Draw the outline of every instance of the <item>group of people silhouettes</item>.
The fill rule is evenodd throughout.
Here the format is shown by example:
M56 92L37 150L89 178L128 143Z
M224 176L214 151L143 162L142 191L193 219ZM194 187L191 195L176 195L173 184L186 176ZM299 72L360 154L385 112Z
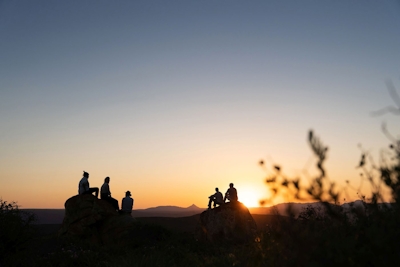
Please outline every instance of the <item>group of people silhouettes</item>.
M106 177L104 180L104 184L101 186L100 193L100 198L110 203L115 210L124 213L131 214L134 200L131 197L131 192L127 191L124 198L122 199L121 210L119 208L118 200L112 197L109 185L110 181L110 177ZM88 179L89 177L89 173L84 171L83 176L79 183L78 191L79 195L87 194L91 194L95 193L95 197L98 198L99 193L99 189L96 187L90 188Z
M110 182L110 177L106 177L104 180L104 184L101 186L100 193L100 198L110 203L113 208L117 211L124 213L131 214L133 206L134 201L131 197L131 191L126 191L126 195L122 200L121 207L121 211L119 208L118 200L112 197L109 184ZM214 208L218 205L224 204L227 200L231 202L237 202L238 200L237 190L234 188L234 184L230 183L227 191L224 197L217 187L215 190L217 192L210 196L209 197L208 209L211 209L212 204ZM93 194L94 192L96 198L98 198L99 192L99 188L95 187L90 188L88 178L89 180L89 173L84 171L83 176L79 183L78 191L79 195L88 194Z
M210 196L209 197L208 209L211 209L212 203L214 208L218 205L221 205L227 201L225 200L229 200L230 202L234 202L238 201L237 191L234 187L234 183L230 183L227 192L226 191L224 198L223 196L221 192L220 192L218 188L215 188L216 193Z

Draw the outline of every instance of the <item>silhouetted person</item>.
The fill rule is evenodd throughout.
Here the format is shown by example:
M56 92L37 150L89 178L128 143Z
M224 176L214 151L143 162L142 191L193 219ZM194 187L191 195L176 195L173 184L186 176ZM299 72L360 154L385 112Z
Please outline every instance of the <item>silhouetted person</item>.
M225 202L227 198L230 202L234 202L238 201L237 190L233 187L234 185L235 184L231 183L230 182L229 187L226 193L224 198L224 202Z
M99 189L97 187L95 188L90 188L88 180L90 174L84 171L83 173L83 177L80 181L79 183L78 190L79 195L87 194L91 194L94 192L97 199L99 193Z
M127 190L125 198L122 199L122 203L121 208L122 212L127 214L131 214L133 206L134 201L131 197L131 192Z
M213 206L215 209L216 205L220 205L224 203L223 196L221 192L220 193L218 188L215 188L216 193L210 196L209 199L208 208L211 209L211 205L213 202Z
M107 176L104 180L104 184L102 185L100 193L101 193L101 199L106 201L110 203L113 207L115 210L119 210L119 208L118 201L115 199L111 197L111 194L109 186L110 178L108 177Z

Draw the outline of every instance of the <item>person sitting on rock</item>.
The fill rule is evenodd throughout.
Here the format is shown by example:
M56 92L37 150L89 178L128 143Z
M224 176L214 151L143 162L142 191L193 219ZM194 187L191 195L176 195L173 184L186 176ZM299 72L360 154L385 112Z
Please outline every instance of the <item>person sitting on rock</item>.
M209 197L208 209L211 209L211 205L213 202L213 206L215 209L216 205L220 205L224 203L223 196L221 192L220 193L218 188L215 188L216 193L210 196Z
M101 199L106 201L110 203L115 210L119 210L118 200L115 199L111 197L111 194L109 186L110 178L108 177L107 176L104 180L104 184L102 185L100 193L101 193Z
M238 201L237 190L233 187L234 185L235 184L231 183L230 182L229 187L226 193L223 201L225 202L227 198L230 202L234 202Z
M91 194L94 192L97 199L99 193L99 189L97 187L93 188L90 188L88 179L90 174L84 171L83 173L83 177L80 181L79 183L78 190L79 195L87 194Z
M126 214L131 214L133 206L134 201L131 197L131 192L127 190L125 198L122 199L121 211Z

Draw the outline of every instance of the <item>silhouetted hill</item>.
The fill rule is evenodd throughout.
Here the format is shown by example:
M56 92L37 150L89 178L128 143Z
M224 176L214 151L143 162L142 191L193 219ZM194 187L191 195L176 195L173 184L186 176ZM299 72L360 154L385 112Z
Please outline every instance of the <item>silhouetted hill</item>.
M23 211L29 212L35 214L36 219L35 223L38 224L61 224L63 220L65 214L65 210L63 209L23 209Z
M144 223L159 225L171 231L178 232L194 232L195 229L198 224L200 216L200 214L184 217L138 217L137 220Z
M185 208L174 206L162 206L154 207L146 209L137 209L132 211L132 216L135 217L185 217L198 214L205 210L204 208L200 208L195 205L192 205L186 208Z
M137 220L144 223L150 224L159 225L171 231L176 232L193 232L197 226L199 222L200 214L184 217L138 217ZM289 218L285 216L275 215L265 215L253 214L252 216L256 223L259 230L263 230L268 226L273 226L282 222L282 220L288 220ZM61 223L57 224L39 224L35 227L38 229L40 235L47 235L56 234L61 227Z
M318 202L314 202L312 203L282 203L271 207L267 207L249 208L251 214L277 214L285 216L293 215L294 217L298 217L299 214L305 209L310 206L322 212L326 211L326 207L324 203ZM349 213L353 209L364 210L365 212L365 207L369 205L361 200L356 201L342 204L342 205L329 204L332 209L342 208L343 212ZM390 208L391 204L389 203L381 203L377 205L381 208L385 206Z
M195 215L200 213L206 209L200 208L195 205L192 205L186 208L174 206L162 206L154 207L146 209L134 209L132 212L132 217L185 217ZM36 224L61 224L63 221L65 213L65 209L23 209L24 211L32 213L36 215Z
M143 217L147 218L154 217L172 217L170 218L188 217L199 214L205 210L205 208L200 208L195 205L190 206L185 208L176 206L161 206L144 209L134 209L132 212L132 217L139 218ZM308 206L324 209L322 203L315 202L313 203L284 203L269 207L265 207L249 208L250 213L253 215L278 215L289 216L288 207L290 206L293 214L296 218L300 212ZM65 211L62 209L24 209L24 210L35 214L37 218L36 224L61 224L63 220ZM350 210L351 205L363 208L363 202L359 200L354 202L348 203L341 205L344 210ZM386 203L381 205L387 205Z
M268 214L272 215L277 214L287 216L290 216L289 207L291 212L296 218L300 212L308 206L317 207L323 207L323 204L318 202L313 202L315 203L283 203L279 204L269 207L259 207L249 208L251 214L257 214L264 215Z

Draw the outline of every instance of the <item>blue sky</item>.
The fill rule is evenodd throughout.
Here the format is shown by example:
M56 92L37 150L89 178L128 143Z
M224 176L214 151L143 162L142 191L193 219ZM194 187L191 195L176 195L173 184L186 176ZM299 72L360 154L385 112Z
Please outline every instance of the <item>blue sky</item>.
M400 1L97 1L0 1L0 145L0 181L5 184L0 191L2 198L18 200L26 207L47 206L42 202L29 201L38 198L31 191L41 191L44 185L61 186L66 190L47 197L57 203L50 207L61 207L65 198L73 194L83 169L92 172L93 182L100 187L104 176L110 176L122 197L124 190L116 185L138 188L136 194L148 191L143 207L157 205L148 190L158 186L176 191L200 191L194 195L187 193L176 199L166 195L158 200L164 204L189 205L193 203L204 206L201 199L216 186L224 187L233 179L244 187L248 184L263 186L263 174L255 163L264 156L282 164L295 173L302 168L311 154L306 143L307 131L312 128L331 149L329 164L331 174L339 179L353 179L359 154L358 142L374 153L389 143L380 130L381 121L386 121L394 133L399 133L398 118L388 115L376 118L369 113L392 103L384 82L389 78L400 91Z

